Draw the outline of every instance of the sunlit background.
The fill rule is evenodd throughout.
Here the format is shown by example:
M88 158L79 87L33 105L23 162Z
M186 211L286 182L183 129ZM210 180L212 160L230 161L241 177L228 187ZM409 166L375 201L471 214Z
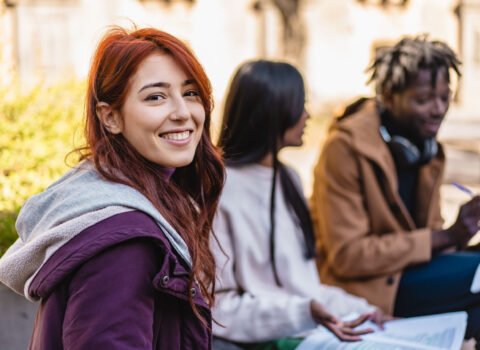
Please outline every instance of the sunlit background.
M437 0L202 0L3 0L0 5L1 13L1 79L8 84L16 75L24 85L31 86L40 80L51 82L62 80L67 73L83 79L86 75L93 48L106 28L111 24L154 26L180 37L192 47L205 67L213 83L217 100L221 100L233 70L245 59L263 57L289 60L301 68L309 82L311 107L320 108L322 104L330 106L360 93L369 93L364 72L376 47L395 41L402 35L429 33L431 37L444 40L460 53L464 61L465 76L460 85L457 105L467 113L476 110L475 91L479 86L480 40L479 23L480 14L479 1Z
M320 148L325 128L332 113L357 96L371 94L365 71L377 47L397 41L402 36L428 33L431 38L446 41L463 59L463 78L455 82L455 98L439 137L447 146L448 163L445 184L442 189L444 215L448 223L455 217L457 204L467 199L447 184L454 179L478 190L480 181L479 141L480 137L480 99L477 95L480 88L480 0L192 0L1 0L0 5L0 255L14 236L13 222L22 203L28 196L41 190L66 169L64 158L69 151L81 144L84 81L94 47L108 26L115 24L126 26L153 26L178 36L190 45L204 66L213 84L216 106L214 113L214 132L218 130L225 92L232 74L240 63L247 59L264 58L290 61L302 71L308 87L308 108L312 116L303 148L286 150L282 155L283 159L299 171L304 182L306 196L311 192L311 173ZM2 232L12 233L7 240Z

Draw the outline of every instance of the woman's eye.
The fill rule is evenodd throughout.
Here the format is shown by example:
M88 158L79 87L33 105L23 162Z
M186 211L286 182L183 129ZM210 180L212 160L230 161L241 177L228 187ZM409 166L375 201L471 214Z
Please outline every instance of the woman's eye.
M184 93L184 96L190 97L194 97L199 96L199 92L196 90L189 90Z
M156 101L161 100L165 98L163 95L157 94L153 94L148 96L147 96L145 100L148 101Z

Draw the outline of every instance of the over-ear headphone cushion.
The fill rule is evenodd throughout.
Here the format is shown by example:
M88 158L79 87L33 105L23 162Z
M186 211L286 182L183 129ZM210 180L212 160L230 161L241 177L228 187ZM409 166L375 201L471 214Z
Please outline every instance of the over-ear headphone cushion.
M438 151L438 144L435 139L436 138L430 138L425 141L424 146L423 154L422 163L427 163L431 160L437 155Z
M388 144L397 163L401 167L408 167L419 163L422 157L418 148L406 138L399 136L393 136Z
M425 164L434 158L438 151L438 145L435 139L433 138L426 139L423 148L423 152L419 151L418 147L406 138L399 135L391 136L383 125L380 128L380 134L389 147L396 162L398 167L404 168L419 164Z

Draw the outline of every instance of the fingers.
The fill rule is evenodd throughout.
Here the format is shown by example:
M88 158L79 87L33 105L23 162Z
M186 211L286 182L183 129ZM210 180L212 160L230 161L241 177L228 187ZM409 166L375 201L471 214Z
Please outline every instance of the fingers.
M358 336L372 333L375 331L371 328L368 328L356 330L348 327L342 327L341 329L342 333L347 335L354 336Z
M340 341L348 342L352 342L361 341L362 339L360 336L356 335L348 335L340 332L336 333L334 331L334 333Z
M378 309L373 312L363 314L351 321L343 322L339 321L324 308L322 304L312 301L311 306L312 314L319 322L321 324L337 337L340 341L351 342L360 341L362 335L368 334L374 332L373 328L354 329L369 319L376 319L376 322L381 322L382 314Z
M339 340L344 341L351 342L358 341L362 340L361 335L372 333L374 329L368 328L359 330L355 330L351 328L341 324L331 324L325 325L327 329L329 329Z
M469 201L461 206L456 223L452 226L455 226L455 235L459 248L463 248L467 245L469 240L477 233L479 229L480 213L480 196L477 195Z
M377 310L372 313L372 317L369 319L373 322L382 330L384 329L384 324L385 322L393 319L393 318L391 315L385 314L381 311L377 309Z
M480 196L477 195L470 200L461 207L461 211L463 211L467 216L479 218L480 216Z
M347 327L354 328L358 326L368 320L372 317L372 314L370 313L366 313L359 316L359 317L351 321L346 322L342 323Z
M361 337L358 335L353 335L346 333L343 331L341 326L334 325L330 324L331 325L326 325L326 328L330 331L341 341L345 341L349 342L360 341Z

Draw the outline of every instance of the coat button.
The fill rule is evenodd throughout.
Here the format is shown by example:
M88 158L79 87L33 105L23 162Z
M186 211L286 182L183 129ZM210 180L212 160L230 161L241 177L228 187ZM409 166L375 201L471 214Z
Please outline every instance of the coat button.
M191 288L190 293L193 298L196 294L196 292L197 292L195 288Z
M167 285L167 282L168 284L170 278L168 277L170 276L166 275L162 277L162 284L163 286Z
M393 276L388 276L387 279L387 285L391 285L393 284L395 280Z

